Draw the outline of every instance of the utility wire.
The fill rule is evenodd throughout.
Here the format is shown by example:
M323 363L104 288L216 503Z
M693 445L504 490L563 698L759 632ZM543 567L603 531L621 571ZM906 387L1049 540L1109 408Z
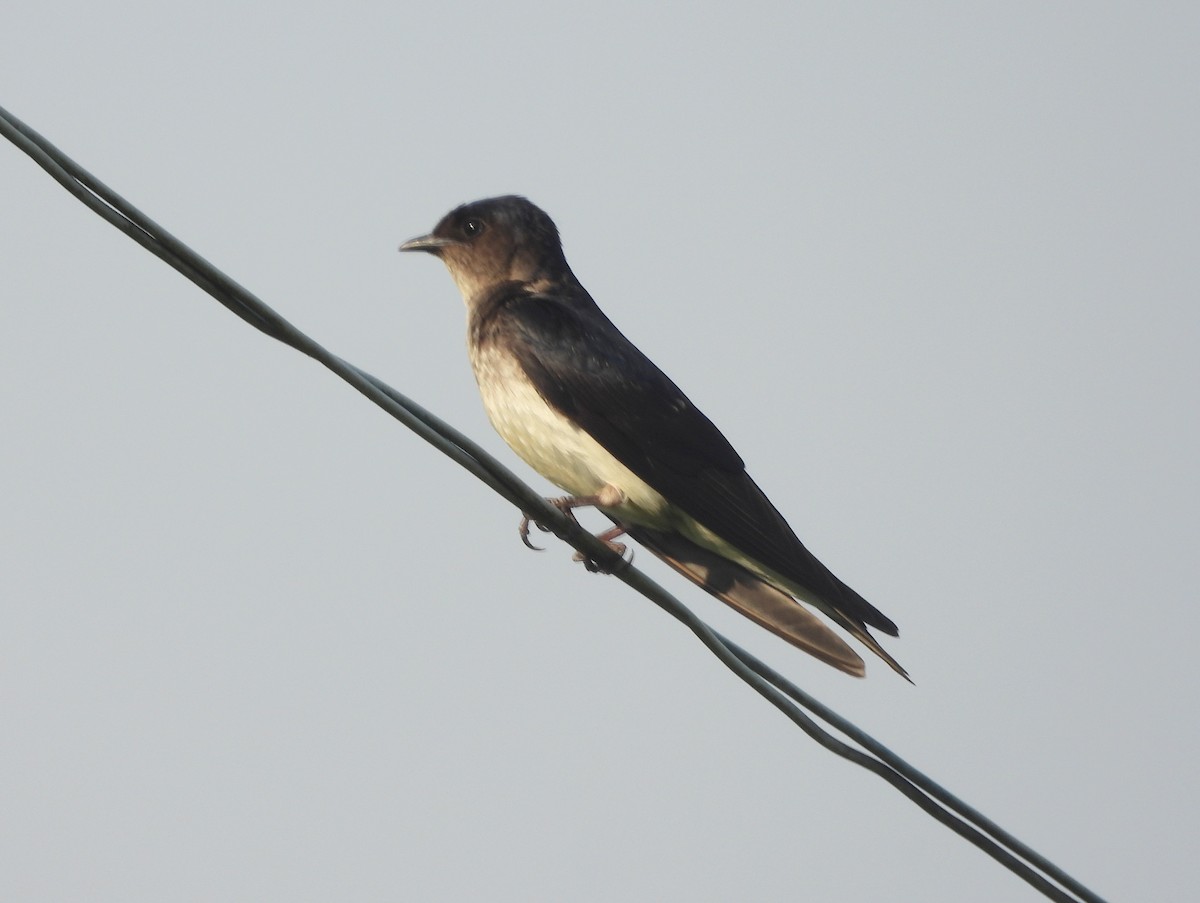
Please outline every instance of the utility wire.
M544 527L685 624L717 658L823 747L880 776L931 816L1002 864L1050 899L1064 903L1105 903L1101 898L1070 875L929 778L866 733L810 696L769 666L713 630L674 597L553 506L469 438L381 380L332 354L79 166L32 129L0 107L0 132L85 205L177 270L253 327L318 361ZM802 709L808 710L862 748L855 748L821 728Z

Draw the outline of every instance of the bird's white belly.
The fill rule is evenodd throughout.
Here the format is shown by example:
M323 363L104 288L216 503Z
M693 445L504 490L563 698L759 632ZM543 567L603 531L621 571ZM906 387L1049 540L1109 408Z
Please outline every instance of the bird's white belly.
M605 510L622 520L657 529L671 530L724 557L740 564L774 585L787 587L791 593L822 608L822 600L767 569L677 507L670 505L660 494L632 472L587 433L548 404L537 391L513 357L491 348L479 355L473 348L471 358L485 408L494 427L519 456L537 471L575 497L595 495L607 484L622 490L626 499L619 507Z
M493 348L488 348L481 353L472 353L472 363L486 411L495 429L517 454L542 475L574 496L592 496L609 484L625 494L625 502L611 511L628 520L648 526L665 527L670 519L667 504L661 495L626 467L586 432L549 405L536 390L514 358Z

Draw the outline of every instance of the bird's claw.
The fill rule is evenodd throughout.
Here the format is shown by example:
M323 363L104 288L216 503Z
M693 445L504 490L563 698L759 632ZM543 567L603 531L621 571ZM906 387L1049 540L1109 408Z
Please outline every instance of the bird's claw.
M533 544L529 538L531 518L524 514L519 525L519 535L522 542L527 548L536 551L544 551L544 549ZM536 525L545 532L546 528L540 524Z
M550 528L537 521L532 520L528 514L524 514L520 522L518 530L522 542L527 548L537 551L544 551L544 549L533 544L529 539L530 529L530 524L534 523L542 532L551 532ZM547 498L547 502L555 507L572 521L578 523L572 509L577 500L572 497L563 497L561 498Z

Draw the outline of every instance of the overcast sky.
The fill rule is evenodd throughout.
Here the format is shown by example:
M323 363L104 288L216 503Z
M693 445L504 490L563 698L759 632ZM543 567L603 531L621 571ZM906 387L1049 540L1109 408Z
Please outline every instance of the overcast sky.
M1194 900L1200 812L1198 758L1199 406L1200 8L1193 4L605 4L583 14L558 4L65 3L4 12L0 103L333 351L373 372L464 430L550 494L489 429L465 358L462 302L439 262L394 251L461 201L516 191L556 218L573 268L603 308L721 427L811 550L901 626L888 648L914 675L914 688L874 661L857 682L792 649L639 554L635 560L715 625L1111 900ZM824 752L721 666L685 629L615 581L586 574L552 538L541 555L520 546L516 511L320 367L253 330L79 204L12 146L0 142L0 898L13 901L778 900L1013 902L1041 897L869 774Z

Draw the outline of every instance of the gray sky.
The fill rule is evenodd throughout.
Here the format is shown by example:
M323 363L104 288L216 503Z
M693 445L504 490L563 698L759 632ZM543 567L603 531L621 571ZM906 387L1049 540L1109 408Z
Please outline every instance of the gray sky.
M1199 15L1195 4L977 5L612 4L581 14L557 4L246 6L215 2L43 5L5 14L0 102L314 337L451 420L549 493L488 428L464 354L462 302L438 262L394 253L459 201L523 192L557 219L573 268L608 313L721 427L812 550L902 627L888 647L916 678L912 688L873 661L866 682L845 677L792 649L639 555L636 560L717 626L1112 900L1196 898L1197 760L1200 399L1197 250ZM517 513L320 367L258 334L69 197L15 148L0 145L0 415L0 850L0 899L33 901L658 900L1011 901L1041 897L868 774L824 753L722 667L683 628L614 581L587 575L556 542L535 556L516 539Z

